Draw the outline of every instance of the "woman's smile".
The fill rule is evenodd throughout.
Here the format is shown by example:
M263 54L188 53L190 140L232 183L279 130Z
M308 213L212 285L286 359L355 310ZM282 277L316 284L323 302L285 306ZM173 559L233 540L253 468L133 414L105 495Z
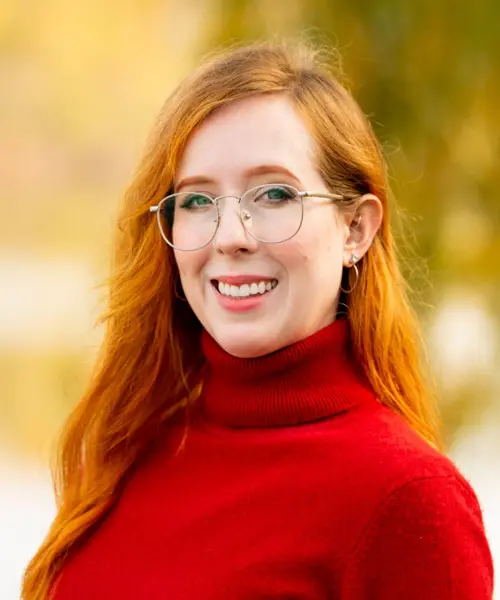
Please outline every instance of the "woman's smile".
M212 288L219 304L223 309L235 312L247 312L262 307L273 294L278 285L278 279L253 278L250 282L237 285L228 282L229 277L218 280L211 280ZM233 281L237 280L239 276L233 276ZM242 279L250 279L247 276Z

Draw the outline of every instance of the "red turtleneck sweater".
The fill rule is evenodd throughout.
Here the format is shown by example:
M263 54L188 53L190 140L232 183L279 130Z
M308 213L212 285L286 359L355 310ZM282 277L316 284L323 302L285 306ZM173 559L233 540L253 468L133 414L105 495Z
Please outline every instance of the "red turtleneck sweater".
M401 417L379 403L349 355L347 322L339 320L307 339L265 357L239 360L225 353L208 334L202 334L203 349L210 368L202 396L190 410L189 432L182 450L174 454L183 433L186 414L176 416L169 431L141 463L128 482L117 505L81 549L67 562L55 591L54 600L166 599L171 600L250 600L270 598L365 600L484 600L492 598L493 567L478 502L472 488L452 463L417 436Z

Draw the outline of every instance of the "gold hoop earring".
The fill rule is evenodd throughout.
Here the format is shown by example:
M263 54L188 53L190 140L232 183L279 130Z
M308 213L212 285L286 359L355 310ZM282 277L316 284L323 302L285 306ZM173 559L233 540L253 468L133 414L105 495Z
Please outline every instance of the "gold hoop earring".
M355 275L355 279L354 283L348 290L344 289L340 284L340 289L343 293L348 294L349 294L354 290L358 283L359 277L359 270L356 264L356 263L359 259L360 258L356 255L352 255L351 261L352 263L352 268L354 269Z

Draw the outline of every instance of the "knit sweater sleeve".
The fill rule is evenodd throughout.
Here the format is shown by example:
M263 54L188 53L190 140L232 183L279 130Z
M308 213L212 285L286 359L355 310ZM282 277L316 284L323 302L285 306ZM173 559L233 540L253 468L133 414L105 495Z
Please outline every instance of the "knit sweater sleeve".
M492 558L485 534L480 506L474 492L465 480L460 480L454 476L433 476L411 481L399 488L384 501L368 525L347 564L343 579L341 596L343 600L394 600L403 598L409 600L491 600L493 592L493 571Z

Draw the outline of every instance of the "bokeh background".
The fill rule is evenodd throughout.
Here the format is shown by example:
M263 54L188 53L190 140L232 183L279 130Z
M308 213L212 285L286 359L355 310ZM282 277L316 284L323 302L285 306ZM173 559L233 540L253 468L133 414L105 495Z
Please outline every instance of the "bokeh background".
M1 0L0 11L0 599L18 599L20 575L45 533L54 514L48 464L56 433L82 390L103 332L93 326L104 293L95 287L107 274L112 226L117 202L129 180L157 111L175 84L215 46L273 35L302 36L338 48L351 90L374 125L388 158L393 191L404 216L405 236L414 249L406 254L405 267L424 326L449 442L449 453L476 489L483 508L487 531L496 561L500 565L500 376L499 361L500 308L499 163L500 153L500 4L494 0L406 0L87 0L83 3L59 0Z

